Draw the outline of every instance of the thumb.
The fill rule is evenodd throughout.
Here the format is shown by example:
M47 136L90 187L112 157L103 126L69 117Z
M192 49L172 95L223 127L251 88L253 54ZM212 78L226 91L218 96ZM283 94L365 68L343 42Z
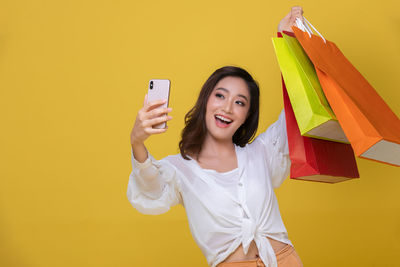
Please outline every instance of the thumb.
M284 18L284 19L289 20L291 18L292 14L290 11Z

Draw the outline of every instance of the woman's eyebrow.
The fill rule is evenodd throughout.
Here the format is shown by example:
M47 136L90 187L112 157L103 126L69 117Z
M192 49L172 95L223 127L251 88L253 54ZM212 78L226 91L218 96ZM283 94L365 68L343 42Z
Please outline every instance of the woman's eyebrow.
M225 88L220 87L215 90L220 90L224 91L228 93L230 93L229 90L228 90ZM246 96L239 94L238 96L244 98L248 103L248 100Z

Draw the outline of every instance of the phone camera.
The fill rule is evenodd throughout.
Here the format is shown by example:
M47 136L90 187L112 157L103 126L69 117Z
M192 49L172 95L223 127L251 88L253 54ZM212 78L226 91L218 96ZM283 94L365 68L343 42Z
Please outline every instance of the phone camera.
M153 89L153 81L150 81L150 89Z

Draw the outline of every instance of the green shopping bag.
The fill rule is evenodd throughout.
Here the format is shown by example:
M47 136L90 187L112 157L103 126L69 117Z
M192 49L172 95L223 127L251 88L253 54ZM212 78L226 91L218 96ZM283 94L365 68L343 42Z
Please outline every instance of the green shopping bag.
M283 38L272 38L275 51L282 74L301 134L301 135L311 137L339 142L348 143L347 139L327 101L323 92L313 65L296 38L283 34Z

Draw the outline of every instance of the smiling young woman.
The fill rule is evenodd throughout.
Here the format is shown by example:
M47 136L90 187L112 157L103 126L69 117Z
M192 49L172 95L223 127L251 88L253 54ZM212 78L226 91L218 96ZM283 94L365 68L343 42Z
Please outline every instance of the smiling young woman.
M151 127L172 118L165 115L172 109L159 107L166 102L158 101L147 103L146 99L143 107L138 113L131 135L133 169L129 179L127 195L130 202L139 211L146 214L160 214L168 211L172 205L184 204L193 237L206 257L209 265L223 267L232 266L266 266L293 267L302 266L301 261L289 239L279 211L277 200L273 189L280 186L288 174L290 166L284 112L282 111L277 121L264 132L254 139L258 127L259 113L259 85L245 69L232 66L226 66L215 71L205 82L195 105L185 116L185 127L182 132L182 138L179 144L180 154L168 156L160 160L155 160L144 146L144 142L150 135L164 132L168 129L155 129ZM289 30L296 17L302 18L302 7L294 7L279 25L278 30Z
M182 139L179 144L181 153L184 158L188 156L195 158L202 167L213 169L223 172L237 167L236 154L235 156L234 145L245 146L254 136L257 130L259 114L259 89L258 85L248 73L242 69L236 67L228 66L217 70L211 75L202 88L200 95L196 104L185 117L186 125L182 133Z

